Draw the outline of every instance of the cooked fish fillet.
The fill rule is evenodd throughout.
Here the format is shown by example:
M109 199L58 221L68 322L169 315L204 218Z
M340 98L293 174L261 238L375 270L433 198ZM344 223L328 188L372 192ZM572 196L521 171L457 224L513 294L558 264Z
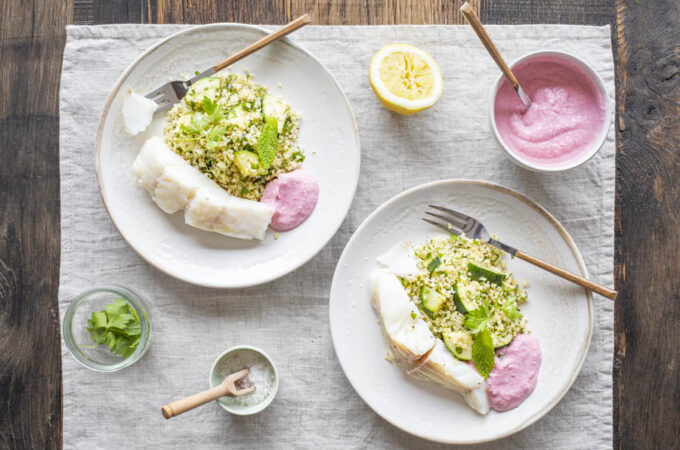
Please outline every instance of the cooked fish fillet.
M387 269L381 269L373 272L370 277L371 303L378 315L384 336L390 348L394 362L401 367L409 370L417 366L421 358L431 351L435 344L435 338L422 318L418 310L409 299L403 287L394 273Z
M185 209L185 222L194 227L238 238L262 240L274 212L270 206L261 203L232 196L192 166L181 157L170 150L160 137L154 137L147 140L133 164L140 185L149 192L155 203L164 211L171 214L180 210Z
M403 241L396 244L384 254L377 258L378 263L390 269L395 275L402 276L407 276L418 272L419 270L414 252L414 248L410 242L407 241Z
M486 385L484 380L475 369L454 357L441 340L438 339L433 349L416 368L407 373L416 378L437 383L448 389L453 390L463 395L467 404L481 414L486 414L489 410L489 405L486 393Z
M374 271L370 276L371 303L378 315L383 334L392 354L393 361L410 375L415 378L436 383L462 394L467 404L481 414L485 414L490 410L486 394L486 385L484 379L469 365L456 359L440 339L435 338L417 308L409 298L399 279L392 270L384 268ZM402 249L395 253L398 261L406 247L402 245ZM387 261L391 262L396 259L388 256Z

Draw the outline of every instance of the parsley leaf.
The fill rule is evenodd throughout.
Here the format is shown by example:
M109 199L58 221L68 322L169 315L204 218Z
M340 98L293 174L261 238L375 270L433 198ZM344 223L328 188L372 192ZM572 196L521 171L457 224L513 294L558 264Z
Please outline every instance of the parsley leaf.
M119 298L105 305L104 310L93 312L88 322L87 330L95 344L93 348L99 345L106 345L112 353L118 354L126 358L131 355L138 346L141 336L141 324L137 313L127 301L121 298Z
M484 330L486 330L487 324L490 318L490 308L488 303L485 299L481 299L479 308L469 312L466 316L464 326L469 329L472 334L478 333Z
M227 130L226 126L219 125L214 126L208 135L208 138L212 141L219 141L223 137Z
M222 108L218 105L216 101L212 100L208 97L204 95L202 102L202 107L203 111L207 114L213 124L220 120L223 116Z
M495 356L492 338L490 333L485 327L482 331L474 335L472 354L474 364L481 376L485 379L487 379L493 368L495 363Z
M200 132L206 129L211 123L210 119L205 113L195 112L191 117L191 122L193 126L194 130Z
M501 308L509 319L520 319L524 316L522 314L515 304L509 298L501 307Z
M489 318L478 309L476 309L467 314L464 323L465 327L469 329L472 334L478 333L486 329L487 323Z
M256 146L261 166L264 170L268 170L276 155L278 144L277 138L278 134L277 121L275 117L271 116L265 116L265 123L263 127Z
M435 257L435 258L431 260L427 267L427 270L431 276L435 269L441 265L441 260L439 257Z

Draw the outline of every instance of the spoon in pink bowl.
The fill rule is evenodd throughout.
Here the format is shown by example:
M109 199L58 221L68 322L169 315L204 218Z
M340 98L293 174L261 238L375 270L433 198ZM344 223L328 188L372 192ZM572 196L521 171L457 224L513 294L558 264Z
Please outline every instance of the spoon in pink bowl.
M518 80L499 52L488 34L479 20L472 6L466 1L459 10L466 18L492 58L516 91L520 99L526 108L531 107L531 101L520 85Z

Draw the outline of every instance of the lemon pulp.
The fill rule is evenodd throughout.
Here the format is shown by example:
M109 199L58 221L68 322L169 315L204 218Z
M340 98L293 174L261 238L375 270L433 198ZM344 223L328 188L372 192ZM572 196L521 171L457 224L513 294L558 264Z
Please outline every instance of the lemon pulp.
M382 61L379 72L380 78L386 88L396 96L410 100L415 100L431 96L435 82L434 76L425 60L416 55L397 51L386 56Z
M369 71L369 81L377 97L386 108L404 115L414 114L430 107L438 100L442 92L442 77L439 67L429 54L419 48L406 44L393 44L382 47L372 58Z

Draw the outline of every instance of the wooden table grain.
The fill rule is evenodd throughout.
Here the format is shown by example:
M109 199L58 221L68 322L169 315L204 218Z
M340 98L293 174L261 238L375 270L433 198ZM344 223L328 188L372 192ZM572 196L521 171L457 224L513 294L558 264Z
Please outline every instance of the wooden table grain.
M62 446L62 406L60 336L57 297L60 250L60 225L58 147L58 90L66 24L147 23L203 23L225 21L280 24L308 11L316 24L461 24L460 1L434 0L230 0L2 0L0 10L0 448L58 448ZM615 309L616 348L614 356L614 448L678 448L680 437L680 186L675 180L680 176L680 4L675 0L472 0L483 22L505 24L535 23L610 24L613 29L617 80L616 235L615 269L616 287L620 292Z

